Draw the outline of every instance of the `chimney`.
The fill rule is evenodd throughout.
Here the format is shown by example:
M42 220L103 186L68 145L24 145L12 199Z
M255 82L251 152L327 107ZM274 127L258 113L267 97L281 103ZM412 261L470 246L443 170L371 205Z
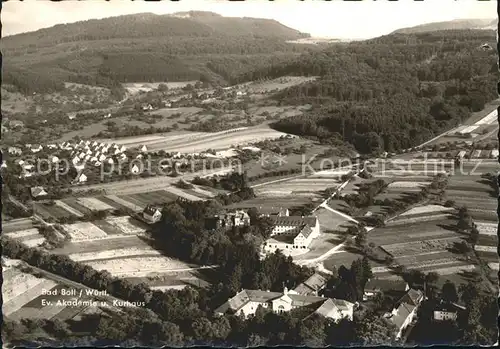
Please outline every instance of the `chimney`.
M285 285L283 293L285 295L289 294L288 293L288 289Z

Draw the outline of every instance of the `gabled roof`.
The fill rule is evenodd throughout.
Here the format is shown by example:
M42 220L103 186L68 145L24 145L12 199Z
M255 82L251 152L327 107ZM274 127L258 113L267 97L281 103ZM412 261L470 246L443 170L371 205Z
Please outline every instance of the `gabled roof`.
M312 293L321 289L326 285L327 281L323 276L317 273L315 273L305 281L297 286L294 290L296 292L300 294L308 294Z
M157 207L153 205L150 205L146 206L143 212L145 214L152 216L154 215L156 211L160 211L161 212L158 207Z
M400 300L398 303L405 303L414 306L418 306L422 300L424 295L423 295L422 291L413 289L412 288L408 290L408 291Z
M407 286L406 282L402 280L392 280L372 278L366 283L365 287L365 291L376 291L380 292L380 291L384 292L391 291L405 291Z
M412 312L414 309L416 307L405 303L402 303L397 309L395 313L390 319L390 320L398 329L402 329L403 325L408 317Z
M44 196L48 194L45 190L44 188L39 186L40 187L33 187L30 189L33 197Z
M314 226L315 226L317 221L317 217L311 216L304 217L302 216L274 216L273 219L273 223L277 226L290 226L301 227L305 225Z
M350 308L354 306L354 304L344 300L336 299L327 299L316 309L315 313L316 313L325 317L327 317L335 307L339 311L346 311L350 309Z

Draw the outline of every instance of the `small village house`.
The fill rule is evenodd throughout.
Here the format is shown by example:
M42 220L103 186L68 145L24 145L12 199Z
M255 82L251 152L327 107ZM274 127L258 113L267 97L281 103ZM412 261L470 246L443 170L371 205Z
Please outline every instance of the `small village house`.
M34 187L30 188L31 194L32 197L35 198L43 197L48 195L47 191L42 187L40 186L36 186L38 187Z
M162 215L161 211L157 206L151 205L147 205L142 214L144 220L150 223L155 223L157 222L161 219Z

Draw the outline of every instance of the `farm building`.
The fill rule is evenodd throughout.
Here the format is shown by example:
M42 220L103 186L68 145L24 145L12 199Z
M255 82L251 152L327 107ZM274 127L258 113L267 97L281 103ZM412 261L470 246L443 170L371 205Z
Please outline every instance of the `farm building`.
M286 287L283 292L273 292L257 290L243 290L227 301L215 310L215 314L220 316L229 312L246 317L255 314L259 306L273 311L277 313L287 312L300 307L310 307L312 311L311 315L315 313L319 314L337 321L343 318L352 320L354 304L343 300L333 299L315 296L300 295L293 291L289 291Z
M162 214L159 208L153 205L147 205L142 214L144 219L145 220L150 223L154 223L158 222L161 218Z
M317 295L319 291L320 291L326 286L327 282L326 278L319 274L315 273L305 281L297 286L293 291L301 295Z
M418 308L423 300L424 299L424 295L421 290L409 289L407 293L398 301L398 303L391 313L387 314L387 318L395 325L397 330L396 335L396 339L400 339L404 331L410 324L414 319L417 313Z
M43 147L41 145L38 145L31 147L31 152L33 153L37 153L41 151L42 149L43 151Z
M140 151L143 152L147 152L148 149L147 149L146 145L142 145L144 146L140 147Z
M434 320L439 321L444 321L451 320L456 321L457 319L466 309L464 306L454 303L446 302L442 302L434 308L433 316Z
M286 216L274 216L273 222L274 226L271 234L271 238L264 243L264 251L268 253L273 253L277 250L281 250L283 253L289 254L298 249L307 249L314 238L319 236L320 227L318 217Z
M77 179L77 182L82 183L86 182L87 181L87 177L86 175L82 173Z
M401 292L403 293L409 290L409 285L402 280L394 280L371 278L366 284L364 290L363 300L365 301L371 299L379 294L391 292L392 293L397 293Z
M246 226L250 225L250 218L248 214L244 211L235 211L233 212L229 212L222 214L217 215L213 217L208 218L205 223L207 229L212 230L218 229L223 227L242 226Z
M33 198L43 197L44 196L48 195L48 194L43 187L37 186L39 187L34 187L30 188L31 194Z

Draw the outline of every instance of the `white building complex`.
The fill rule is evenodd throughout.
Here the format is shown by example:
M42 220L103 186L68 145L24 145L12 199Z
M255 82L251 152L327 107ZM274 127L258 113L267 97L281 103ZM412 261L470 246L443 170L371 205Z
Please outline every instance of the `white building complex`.
M321 297L310 295L301 295L294 291L289 291L286 287L283 292L275 292L256 290L243 290L228 300L222 305L215 310L215 314L220 316L226 313L230 313L247 317L255 314L259 306L277 313L288 312L294 309L302 307L309 307L311 310L311 315L315 313L334 320L338 321L344 318L352 321L354 304L344 300Z
M289 254L303 250L308 248L313 239L318 237L320 233L320 226L317 217L311 216L307 217L297 216L272 216L274 227L271 236L264 244L263 249L265 253L273 253L277 250L281 250L285 254Z

